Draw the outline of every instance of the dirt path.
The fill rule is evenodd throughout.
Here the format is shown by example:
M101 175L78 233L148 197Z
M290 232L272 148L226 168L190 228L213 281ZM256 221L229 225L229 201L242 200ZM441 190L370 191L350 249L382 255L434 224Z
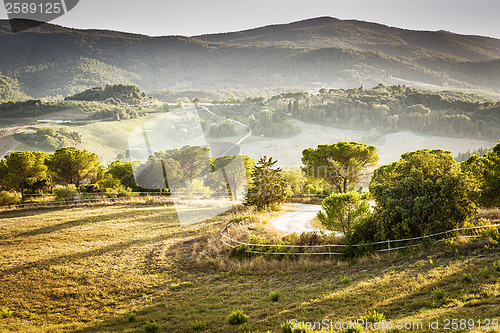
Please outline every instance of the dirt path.
M290 234L295 233L299 234L305 232L314 232L319 230L311 225L311 221L316 217L316 215L321 208L321 205L301 204L294 204L292 205L301 209L288 213L272 220L271 225L278 231Z

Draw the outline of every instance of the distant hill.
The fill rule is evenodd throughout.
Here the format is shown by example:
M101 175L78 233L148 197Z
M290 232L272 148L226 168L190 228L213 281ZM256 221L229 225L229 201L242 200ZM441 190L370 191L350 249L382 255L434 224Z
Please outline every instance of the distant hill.
M237 32L196 36L195 38L209 42L236 45L279 45L312 48L336 47L370 51L378 51L390 56L396 57L400 56L413 58L417 57L444 56L460 57L472 61L485 61L500 58L500 39L477 36L460 35L445 31L415 31L396 28L380 24L353 20L341 20L330 17L320 17L287 24L273 25Z
M0 99L22 100L27 95L33 98L58 95L65 97L79 93L92 87L118 83L138 85L143 91L170 89L248 89L268 87L345 88L362 85L370 87L379 84L403 84L423 88L439 88L467 90L500 97L500 40L485 37L465 36L442 32L409 31L366 22L337 20L332 18L318 18L289 24L271 26L233 33L198 36L192 38L180 36L154 37L111 31L70 29L47 23L14 35L7 20L0 20L0 45L6 45L0 53Z

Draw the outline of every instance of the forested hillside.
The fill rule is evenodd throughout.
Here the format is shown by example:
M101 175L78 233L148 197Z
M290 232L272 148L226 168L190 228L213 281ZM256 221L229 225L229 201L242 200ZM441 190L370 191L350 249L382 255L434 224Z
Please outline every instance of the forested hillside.
M83 30L71 29L47 24L16 34L11 33L8 21L0 21L0 44L7 45L0 55L0 70L3 76L0 85L1 99L25 99L24 93L33 98L52 96L66 97L95 86L121 83L138 85L142 90L185 89L245 89L288 86L306 89L324 87L347 88L360 85L373 86L381 82L385 84L404 84L422 87L470 89L495 97L500 93L500 43L497 39L458 35L442 32L421 32L400 30L369 23L334 20L330 18L319 18L281 26L275 26L220 36L201 36L193 38L179 36L153 37L109 31ZM315 44L305 43L314 39Z

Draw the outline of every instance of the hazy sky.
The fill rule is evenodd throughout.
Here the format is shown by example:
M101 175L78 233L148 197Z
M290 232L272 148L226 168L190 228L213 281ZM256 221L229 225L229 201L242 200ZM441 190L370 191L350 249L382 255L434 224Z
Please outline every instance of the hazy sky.
M285 23L320 16L330 16L342 19L354 19L380 23L403 28L419 30L446 30L458 33L490 36L500 38L500 0L323 0L305 0L301 1L289 0L181 0L177 1L163 0L137 0L133 1L119 0L80 0L78 6L68 13L53 22L61 25L78 28L94 28L118 30L157 36L162 35L184 35L189 36L207 33L235 31L273 24ZM0 14L2 18L7 18L4 6L0 6Z

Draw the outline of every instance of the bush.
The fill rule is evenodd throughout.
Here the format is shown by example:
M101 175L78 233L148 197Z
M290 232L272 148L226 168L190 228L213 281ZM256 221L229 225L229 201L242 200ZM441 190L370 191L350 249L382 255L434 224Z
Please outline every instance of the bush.
M472 281L472 275L468 273L464 273L463 276L462 281L466 283L471 283Z
M195 331L202 331L207 329L207 324L205 322L196 320L197 321L191 324L192 329Z
M349 277L345 276L341 279L341 283L343 284L347 284L351 282L351 279Z
M4 318L8 318L12 315L12 311L11 311L7 309L2 309L0 312L1 316Z
M19 197L15 194L7 191L1 191L0 194L0 206L4 206L15 205L19 203L20 201Z
M231 249L230 254L230 256L238 259L241 260L249 257L249 253L246 252L248 249L247 245L243 244L240 245L235 247Z
M500 271L500 261L496 261L498 262L494 262L493 265L493 266L496 271Z
M74 184L70 184L66 186L58 185L54 186L52 192L55 196L56 201L67 201L74 200L74 199L78 193L75 185Z
M365 322L367 322L373 323L382 321L386 318L385 317L383 313L378 313L375 309L372 313L370 312L364 316L363 316L360 318L365 320Z
M446 296L446 292L442 289L438 287L435 287L432 291L437 300L441 300Z
M313 333L313 330L305 328L295 327L297 328L292 328L291 322L287 321L281 324L281 332L284 333Z
M131 313L129 313L128 318L128 320L130 323L135 322L136 318L136 314L133 312Z
M247 322L249 318L249 316L244 313L244 312L240 310L235 310L237 311L233 311L227 318L227 322L232 325L239 325Z
M173 290L179 290L181 287L179 283L173 283L171 284L170 285L170 289Z
M151 322L147 322L142 326L146 332L158 332L159 330L159 326L154 320Z
M275 292L271 292L269 295L270 298L272 302L277 302L280 298L281 296L279 292L277 291Z
M239 325L238 327L241 332L250 332L251 330L250 326L246 323Z

